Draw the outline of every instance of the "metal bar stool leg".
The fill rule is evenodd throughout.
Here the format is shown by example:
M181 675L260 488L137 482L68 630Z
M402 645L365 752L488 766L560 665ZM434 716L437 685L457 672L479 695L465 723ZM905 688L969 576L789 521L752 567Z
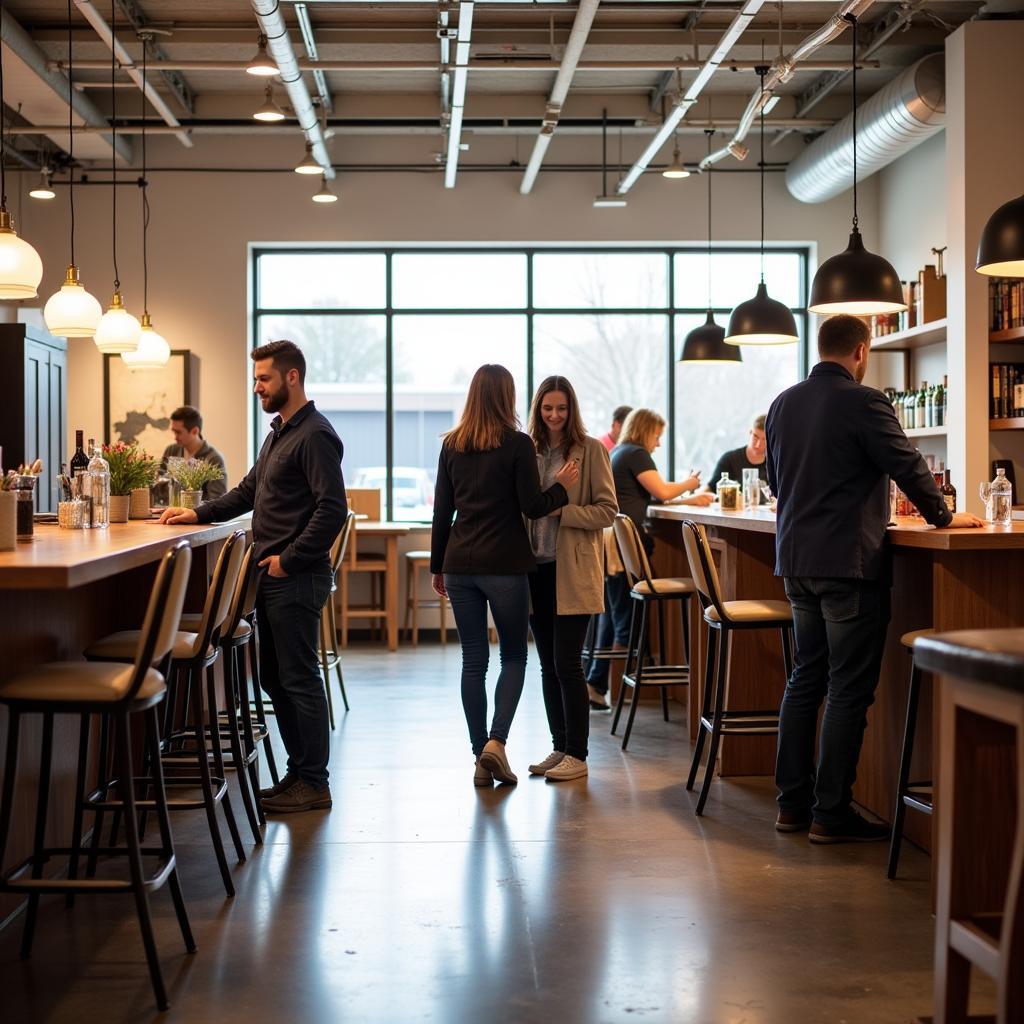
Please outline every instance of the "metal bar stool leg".
M82 837L83 819L83 807L85 795L90 718L89 714L81 714L80 718L79 743L76 773L75 794L71 841L71 853L69 861L68 877L71 881L77 879ZM74 903L74 893L68 892L65 898L65 905L70 909Z
M246 858L245 850L240 837L227 783L227 776L217 722L216 687L214 665L210 665L206 670L206 685L207 701L211 717L210 733L211 741L211 752L217 777L225 782L225 789L221 802L222 812L226 820L239 863L244 862ZM204 719L200 718L197 724L197 731L204 731L206 724ZM202 697L199 698L200 713L202 709Z
M9 706L7 738L2 794L0 792L0 871L6 860L6 850L11 824L17 770L20 726L20 714Z
M254 624L252 636L248 645L249 651L249 661L251 676L253 701L255 705L257 721L266 735L264 747L268 769L273 784L277 785L280 780L267 720L260 681L257 631Z
M893 880L896 876L902 841L906 807L904 799L907 792L915 735L921 677L921 672L917 667L911 650L911 669L906 718L903 739L887 869L887 877Z
M701 791L696 808L696 815L702 815L714 773L721 734L725 692L728 678L730 643L729 630L722 628L721 647L718 659L717 681L715 691L715 707L706 768Z
M42 852L45 846L45 833L50 784L53 738L53 713L44 713L36 813L33 847L32 879L41 879L46 858ZM30 957L32 948L40 896L39 891L34 891L29 894L20 956L24 959Z
M594 661L593 653L596 642L596 630L597 614L592 614L589 618L583 645L583 651L582 668L585 676L587 675Z
M261 823L256 811L254 796L251 788L246 755L243 751L238 725L237 699L238 693L235 677L236 663L233 650L224 652L224 694L226 710L226 725L231 753L243 806L256 844L260 846L263 842L263 837L260 827ZM213 667L209 671L213 675Z
M638 646L638 654L629 714L627 720L621 747L624 751L627 747L640 698L644 660L647 652L648 634L648 601L644 600L641 604L641 610ZM623 691L625 688L625 674L623 680Z
M326 616L322 608L319 622L320 644L320 656L321 670L323 678L329 717L329 724L332 732L335 728L335 722L334 709L330 683L329 653L330 649L328 642Z
M244 647L245 645L233 649L229 656L234 659L236 676L238 687L238 706L242 724L247 760L247 767L250 789L254 797L258 819L261 825L265 825L266 821L261 802L258 798L260 790L259 765L260 745L256 738L253 726Z
M710 713L711 703L714 690L714 683L719 630L708 626L708 642L706 656L704 691L702 696L701 717L698 727L698 732L686 786L687 791L692 791L696 778L707 733L705 722Z
M632 656L636 639L638 601L632 600L629 637L627 643L627 648L623 676L630 674ZM625 684L620 682L620 686L612 719L610 732L613 736L617 728L624 703Z

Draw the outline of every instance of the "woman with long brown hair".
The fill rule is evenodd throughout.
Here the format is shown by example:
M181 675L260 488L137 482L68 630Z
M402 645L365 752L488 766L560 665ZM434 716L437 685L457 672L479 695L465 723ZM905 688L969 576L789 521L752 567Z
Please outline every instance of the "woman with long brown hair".
M600 441L587 435L573 387L563 376L550 376L540 384L531 406L527 428L535 444L542 486L549 484L566 464L577 463L580 478L568 487L568 504L544 518L533 520L529 526L537 568L529 577L533 610L530 621L541 665L543 696L552 739L552 752L528 770L555 782L581 778L588 774L589 701L582 667L581 654L590 615L604 611L603 530L612 524L618 509L608 452Z
M523 687L527 652L529 589L527 576L536 566L523 517L540 518L567 504L567 490L580 476L575 462L567 462L542 492L533 441L519 429L513 376L504 366L489 364L480 367L473 376L460 422L443 437L436 481L431 546L431 568L433 589L450 600L462 648L461 694L476 763L474 784L489 787L493 781L514 783L518 780L509 765L504 747ZM494 714L488 731L486 681L489 653L487 630L488 606L498 634L501 668L496 687Z

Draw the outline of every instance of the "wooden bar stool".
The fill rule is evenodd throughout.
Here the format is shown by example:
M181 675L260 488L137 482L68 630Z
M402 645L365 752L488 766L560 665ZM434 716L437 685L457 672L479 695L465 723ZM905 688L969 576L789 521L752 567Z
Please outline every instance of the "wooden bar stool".
M611 725L613 736L618 725L627 685L633 690L621 749L626 750L639 701L642 686L659 687L664 720L669 721L667 687L689 684L689 647L688 602L694 591L693 580L677 578L654 578L636 526L629 517L619 513L614 522L615 536L630 585L630 596L634 602L631 615L630 639L627 645L626 663ZM671 665L665 663L666 638L664 605L672 600L680 604L685 664ZM659 661L650 665L645 664L649 655L648 610L652 604L657 608L659 623Z
M340 631L342 648L348 647L349 620L358 619L369 620L373 626L387 621L388 611L386 598L388 563L385 552L359 550L358 526L354 526L348 540L346 554L340 565L340 592L341 614ZM370 488L360 489L352 488L347 491L349 507L357 518L372 522L381 522L381 489ZM353 605L350 595L351 575L369 576L370 598L367 604Z
M161 561L132 663L64 662L46 664L0 685L0 701L9 711L3 790L0 799L0 866L4 863L15 797L20 719L23 714L38 713L43 715L43 732L32 856L0 875L0 891L28 895L21 956L30 956L41 894L91 894L133 894L155 998L160 1011L169 1008L151 921L149 894L168 882L186 951L196 951L178 875L160 757L158 705L167 695L164 674L176 637L191 564L191 550L185 540L172 545ZM78 714L81 724L71 846L47 847L45 843L55 714ZM90 718L96 714L114 727L115 776L99 780L95 792L85 795ZM128 823L125 830L126 846L83 847L83 814L122 809ZM151 790L161 838L157 846L143 846L134 824L137 810L136 787L143 783ZM77 877L82 856L128 857L128 879ZM142 716L151 774L146 780L134 775L131 716ZM52 857L70 857L67 878L43 877L43 867ZM143 858L156 858L155 870L145 875ZM116 787L120 799L109 799L108 789ZM101 826L98 818L92 835L97 839Z
M778 734L779 710L731 710L726 706L729 680L731 633L736 630L780 629L786 682L792 672L791 633L793 626L791 606L785 600L724 600L712 553L702 526L687 519L682 525L684 544L708 632L705 681L700 722L686 789L693 789L706 737L710 735L707 766L695 813L701 815L706 802L715 768L720 740L723 735L746 736Z
M433 599L422 599L419 592L420 572L424 570L429 574L431 552L427 551L410 551L405 554L406 564L406 599L405 617L403 628L411 637L413 646L418 646L419 619L418 614L420 608L439 608L439 624L441 645L446 645L447 600L441 595Z
M907 649L911 663L911 668L906 717L902 744L900 764L887 870L887 877L892 880L896 875L902 842L905 810L909 807L929 816L933 814L933 787L931 781L908 782L916 732L916 725L922 673L914 656L914 643L918 638L933 635L936 630L929 628L904 633L899 642Z
M320 662L323 675L331 730L335 729L335 720L330 681L331 669L335 670L345 711L350 711L345 688L341 663L336 616L335 597L339 572L344 561L355 523L355 513L350 510L331 549L332 589L321 615L320 628Z

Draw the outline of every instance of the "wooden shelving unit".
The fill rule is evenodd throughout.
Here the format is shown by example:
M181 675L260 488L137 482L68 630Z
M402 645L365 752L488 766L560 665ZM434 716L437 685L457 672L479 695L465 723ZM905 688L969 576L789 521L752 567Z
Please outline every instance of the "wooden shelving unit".
M1008 418L990 419L990 431L1019 430L1024 429L1024 417L1017 417L1015 418Z
M872 351L883 350L898 351L918 348L946 341L947 320L943 318L913 327L906 330L872 339L871 346ZM1020 337L1024 341L1024 332Z
M908 438L946 437L947 433L947 426L935 426L937 427L913 428L908 428L904 431Z
M990 331L989 337L990 343L1005 343L1024 342L1024 327L1017 327L996 331Z

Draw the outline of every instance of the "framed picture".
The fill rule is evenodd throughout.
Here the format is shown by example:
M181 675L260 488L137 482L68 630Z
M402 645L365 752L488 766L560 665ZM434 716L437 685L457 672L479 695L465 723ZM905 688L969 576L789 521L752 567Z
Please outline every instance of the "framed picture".
M159 457L172 439L170 433L170 412L183 405L197 402L198 358L188 350L172 350L168 363L160 369L131 369L119 355L104 354L104 440L106 444L136 441L151 455Z

